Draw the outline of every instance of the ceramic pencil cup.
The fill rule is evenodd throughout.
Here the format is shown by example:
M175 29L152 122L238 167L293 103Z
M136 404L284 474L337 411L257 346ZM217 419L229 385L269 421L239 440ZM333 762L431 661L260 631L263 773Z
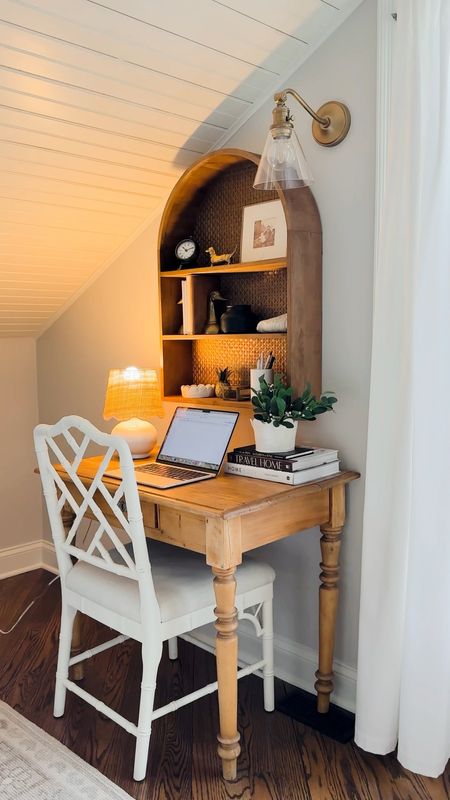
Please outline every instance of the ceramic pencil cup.
M250 369L250 387L256 391L259 391L260 387L259 378L263 376L268 384L272 384L274 377L274 373L273 369Z

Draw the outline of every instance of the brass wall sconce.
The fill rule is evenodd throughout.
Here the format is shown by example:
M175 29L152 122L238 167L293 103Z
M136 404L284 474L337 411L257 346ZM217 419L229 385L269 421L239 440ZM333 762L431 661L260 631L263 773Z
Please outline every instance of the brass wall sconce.
M323 146L329 147L336 146L345 138L349 130L351 122L350 112L346 105L337 101L330 101L324 104L315 112L295 90L288 88L275 94L274 99L276 104L272 112L272 121L255 179L254 189L274 189L277 185L284 189L297 188L310 185L313 179L302 149L294 129L292 113L286 103L288 93L292 95L313 118L312 133L315 140Z

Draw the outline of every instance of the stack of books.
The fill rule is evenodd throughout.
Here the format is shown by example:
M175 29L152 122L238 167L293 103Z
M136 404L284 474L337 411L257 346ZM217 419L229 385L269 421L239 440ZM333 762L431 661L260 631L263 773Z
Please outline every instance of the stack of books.
M309 447L298 447L290 453L278 454L267 454L256 451L254 444L243 447L239 447L228 453L225 468L227 473L294 485L298 485L319 479L331 476L339 472L338 450Z

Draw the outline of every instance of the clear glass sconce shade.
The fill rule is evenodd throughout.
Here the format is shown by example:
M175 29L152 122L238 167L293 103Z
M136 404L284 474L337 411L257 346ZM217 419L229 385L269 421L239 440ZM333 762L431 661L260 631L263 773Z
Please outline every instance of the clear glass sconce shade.
M277 185L283 189L299 188L310 185L313 181L313 177L308 165L299 141L293 129L289 137L283 136L275 139L271 131L269 131L255 178L254 185L255 189L267 190L274 189Z

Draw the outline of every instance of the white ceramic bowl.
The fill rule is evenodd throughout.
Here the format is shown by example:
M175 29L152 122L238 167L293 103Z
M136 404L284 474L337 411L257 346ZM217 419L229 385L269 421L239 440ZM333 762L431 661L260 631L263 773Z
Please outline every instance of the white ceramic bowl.
M209 384L203 385L205 384L194 384L190 385L181 385L181 393L183 397L188 398L202 398L213 397L215 393L214 385Z

